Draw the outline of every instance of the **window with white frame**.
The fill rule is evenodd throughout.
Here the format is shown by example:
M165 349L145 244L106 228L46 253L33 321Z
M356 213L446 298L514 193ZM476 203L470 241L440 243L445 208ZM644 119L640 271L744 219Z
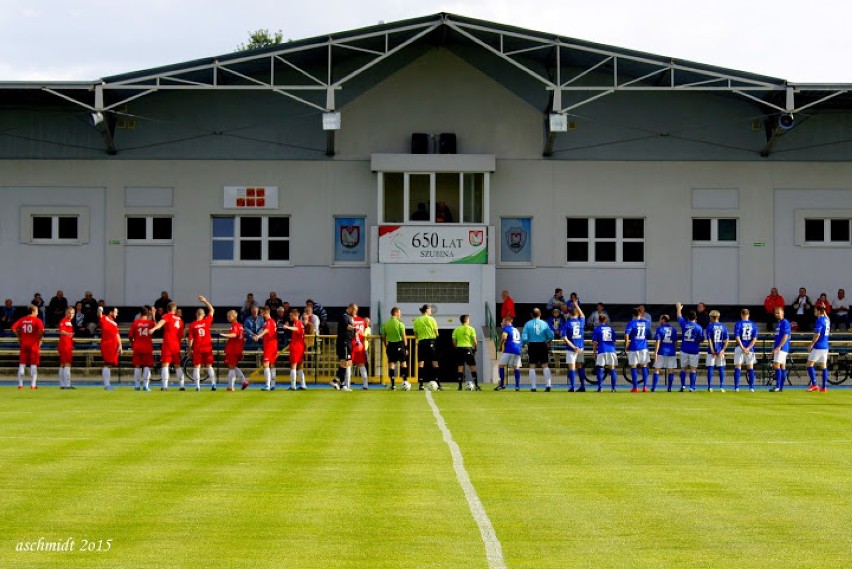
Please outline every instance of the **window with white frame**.
M380 177L381 203L381 223L453 223L476 224L487 223L486 210L488 174L479 172L383 172Z
M212 221L212 261L217 262L290 262L290 218L286 216L213 216Z
M644 218L582 218L568 217L567 222L567 238L566 259L567 263L631 263L640 264L645 262Z
M165 243L172 242L173 238L172 229L172 217L166 216L128 216L126 219L126 241L133 243Z
M852 244L850 238L852 235L852 221L848 218L804 218L804 240L806 244L815 244L848 245Z
M735 218L693 218L692 223L692 240L694 243L707 244L736 244L738 241L738 220Z
M31 219L32 241L35 243L75 243L79 242L79 217L75 215L32 215Z

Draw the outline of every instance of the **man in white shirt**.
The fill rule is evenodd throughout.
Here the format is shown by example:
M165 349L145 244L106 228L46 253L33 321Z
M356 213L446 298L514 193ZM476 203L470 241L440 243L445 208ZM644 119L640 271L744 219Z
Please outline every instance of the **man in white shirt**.
M848 300L845 295L845 290L841 288L838 291L836 299L831 303L832 315L832 320L835 322L837 331L839 331L842 324L845 328L845 332L850 330L850 325L848 312L849 304Z

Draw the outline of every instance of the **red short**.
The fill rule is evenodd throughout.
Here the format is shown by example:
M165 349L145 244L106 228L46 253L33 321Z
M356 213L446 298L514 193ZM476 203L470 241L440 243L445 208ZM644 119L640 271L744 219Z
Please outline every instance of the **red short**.
M193 350L192 358L194 366L212 366L214 360L212 351L200 352Z
M269 347L264 346L263 351L263 357L262 362L264 363L275 364L278 356L278 350L277 345L267 346Z
M234 367L238 366L243 356L243 351L235 352L230 352L226 351L224 357L224 362L226 366L230 367Z
M133 351L132 361L133 367L149 367L149 368L154 366L154 357L152 352L142 353L144 352L137 352Z
M19 364L30 365L40 365L40 348L37 344L33 346L25 347L20 348Z
M105 343L101 345L101 352L103 361L105 365L117 366L119 357L117 344L105 344Z
M364 351L363 346L354 348L352 354L352 361L354 365L366 365L367 361L367 354L365 349Z
M291 365L299 364L303 363L304 359L304 346L294 346L291 342L289 350L289 361Z
M73 347L59 347L59 365L70 365L73 360Z
M168 344L164 342L161 347L161 363L166 364L180 364L181 357L180 350L180 346L175 344Z

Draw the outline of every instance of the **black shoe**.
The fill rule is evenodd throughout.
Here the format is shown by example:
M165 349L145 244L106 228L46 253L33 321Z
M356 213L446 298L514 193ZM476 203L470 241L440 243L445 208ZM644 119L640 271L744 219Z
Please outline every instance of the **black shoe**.
M577 389L577 392L586 392L586 388L584 387L579 387L581 388Z
M531 392L535 392L538 390L535 388L531 388L530 390Z
M568 391L571 392L575 392L575 388L571 388L569 387Z
M186 390L185 387L181 387L180 386L179 391L184 391Z
M475 385L475 391L481 391L481 387L479 385Z
M494 390L496 391L500 391L504 389L505 388L499 385L497 386L496 386Z
M395 391L396 389L394 385L391 385L389 389L392 391Z
M458 390L462 390L463 388L461 383L459 383L458 388Z
M545 392L551 392L551 386L550 388L549 386L545 388Z
M517 392L521 391L520 390L520 387L516 387L515 390Z
M74 390L77 388L73 386L67 386L66 389L73 390Z

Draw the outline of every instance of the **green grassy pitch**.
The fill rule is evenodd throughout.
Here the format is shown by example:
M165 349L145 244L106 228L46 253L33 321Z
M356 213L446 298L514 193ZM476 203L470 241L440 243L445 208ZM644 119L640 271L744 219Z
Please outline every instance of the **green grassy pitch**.
M423 393L314 391L294 393L106 392L92 388L66 392L45 388L32 392L3 387L0 396L0 567L200 568L487 568L484 546L452 467L451 457ZM845 568L852 566L852 390L826 393L603 394L459 392L435 393L435 400L464 456L466 468L500 540L508 568ZM74 541L74 552L15 551L39 541ZM85 543L101 551L81 551Z

